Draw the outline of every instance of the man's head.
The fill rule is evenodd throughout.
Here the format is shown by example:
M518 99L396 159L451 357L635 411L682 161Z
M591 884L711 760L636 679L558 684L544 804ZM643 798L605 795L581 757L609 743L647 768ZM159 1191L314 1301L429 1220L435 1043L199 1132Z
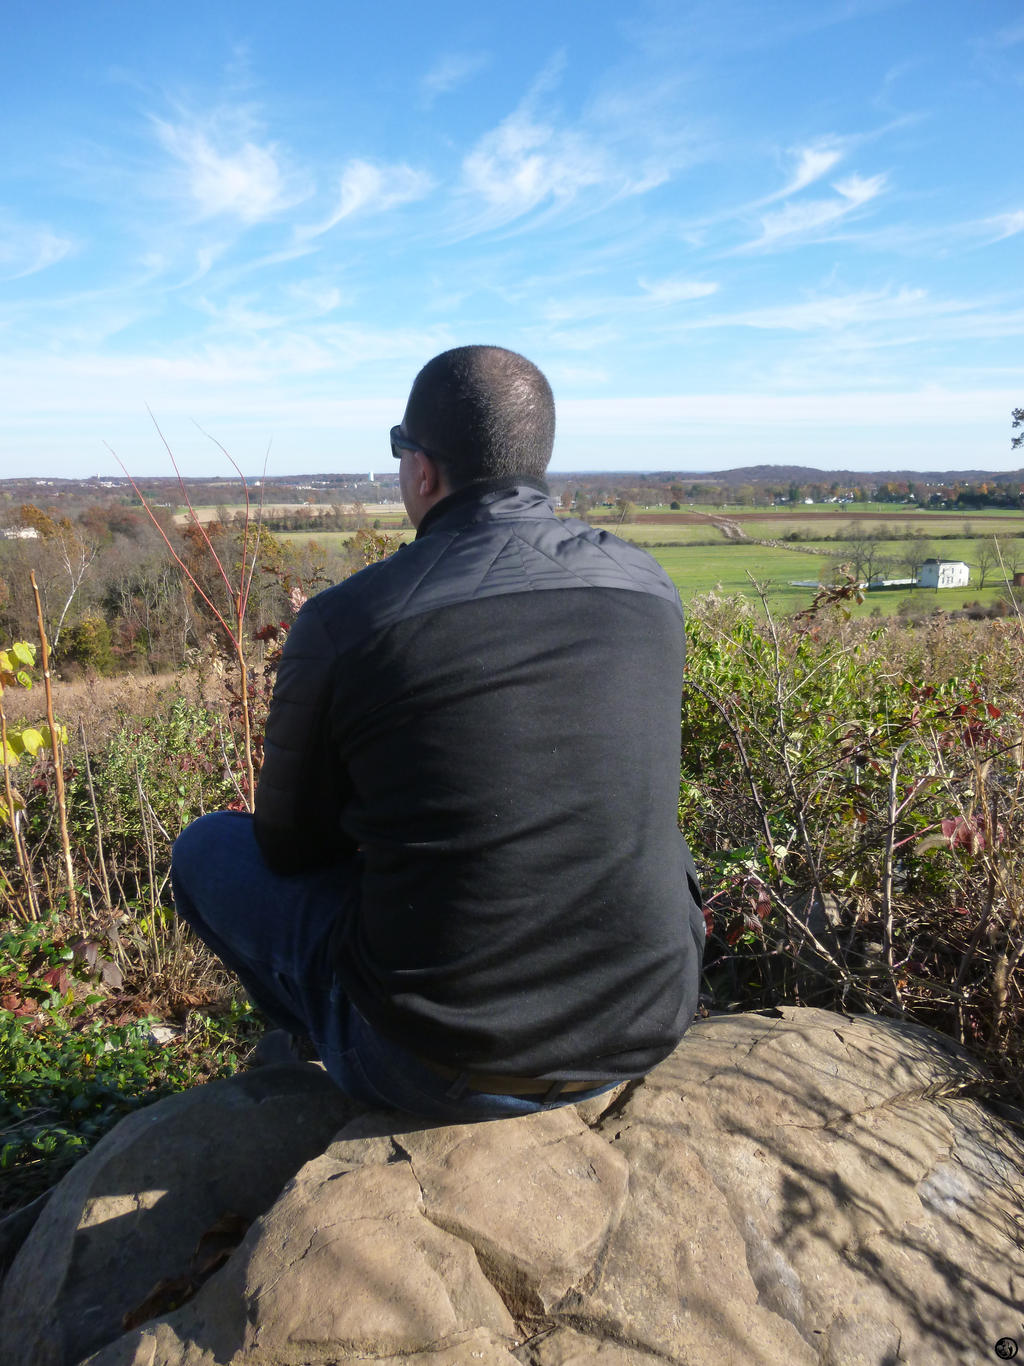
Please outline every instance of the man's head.
M543 477L552 452L555 423L554 401L549 384L539 369L520 354L493 346L465 346L442 353L422 368L413 385L401 427L402 435L417 447L402 454L402 489L411 518L415 524L437 498L475 481L494 478Z

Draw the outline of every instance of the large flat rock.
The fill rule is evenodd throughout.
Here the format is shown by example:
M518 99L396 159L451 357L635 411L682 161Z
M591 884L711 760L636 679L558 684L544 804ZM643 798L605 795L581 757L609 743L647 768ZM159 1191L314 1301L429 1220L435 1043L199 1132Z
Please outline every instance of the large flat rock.
M927 1030L879 1019L788 1008L773 1015L714 1017L695 1025L678 1050L646 1079L591 1102L522 1119L436 1128L381 1113L355 1113L305 1079L309 1068L267 1070L259 1102L245 1077L162 1103L145 1131L150 1164L111 1166L129 1119L72 1172L14 1263L0 1306L4 1366L292 1366L363 1361L449 1366L651 1366L668 1361L704 1366L730 1361L778 1366L926 1366L988 1362L999 1337L1024 1338L1024 1142L1011 1117L999 1118L974 1098L984 1080L961 1049ZM237 1106L253 1132L279 1086L283 1108L322 1107L314 1152L290 1151L293 1180L265 1180L250 1231L226 1264L182 1307L124 1333L115 1326L159 1276L173 1274L195 1242L195 1221L222 1213L257 1176L266 1146L240 1141L226 1161L224 1193L189 1206L199 1139ZM114 1241L94 1244L98 1203L112 1195L138 1198L145 1219L112 1206L119 1269L132 1264L131 1295L108 1270ZM189 1212L190 1229L168 1244L152 1213L164 1200ZM107 1338L80 1336L88 1285ZM162 1200L146 1203L162 1171Z

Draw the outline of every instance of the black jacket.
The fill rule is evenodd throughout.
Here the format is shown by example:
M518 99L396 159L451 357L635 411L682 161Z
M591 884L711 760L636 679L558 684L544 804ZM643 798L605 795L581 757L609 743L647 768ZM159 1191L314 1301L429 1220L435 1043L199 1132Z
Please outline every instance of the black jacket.
M544 489L522 481L463 488L430 509L413 544L309 600L293 624L278 672L256 802L256 833L270 866L285 873L342 861L361 881L360 904L335 945L340 974L355 1004L377 1029L425 1057L487 1071L574 1079L639 1076L672 1050L694 1015L704 933L692 860L677 827L683 628L679 595L648 554L582 522L559 520Z

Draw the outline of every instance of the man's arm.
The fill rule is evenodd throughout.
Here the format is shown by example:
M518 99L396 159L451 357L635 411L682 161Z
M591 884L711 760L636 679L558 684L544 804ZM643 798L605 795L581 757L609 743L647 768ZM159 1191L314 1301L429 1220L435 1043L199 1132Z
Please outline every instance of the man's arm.
M297 873L330 864L355 852L355 844L341 831L340 820L349 782L331 738L330 715L336 652L313 599L302 608L290 630L280 662L266 729L263 762L255 799L255 835L266 862L276 873Z

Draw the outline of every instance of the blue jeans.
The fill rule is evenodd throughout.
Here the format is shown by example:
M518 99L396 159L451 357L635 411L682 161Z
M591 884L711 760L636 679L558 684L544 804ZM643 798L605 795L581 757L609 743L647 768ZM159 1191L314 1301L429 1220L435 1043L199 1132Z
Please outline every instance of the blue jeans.
M268 869L256 842L251 815L229 811L207 814L186 828L174 844L171 875L177 914L237 974L257 1008L290 1033L310 1035L329 1075L346 1094L375 1108L390 1108L451 1124L528 1114L574 1103L611 1089L613 1083L551 1100L476 1092L465 1089L465 1075L453 1081L440 1077L408 1051L377 1033L349 1000L328 948L338 924L355 913L359 900L360 858L309 873L281 876Z

